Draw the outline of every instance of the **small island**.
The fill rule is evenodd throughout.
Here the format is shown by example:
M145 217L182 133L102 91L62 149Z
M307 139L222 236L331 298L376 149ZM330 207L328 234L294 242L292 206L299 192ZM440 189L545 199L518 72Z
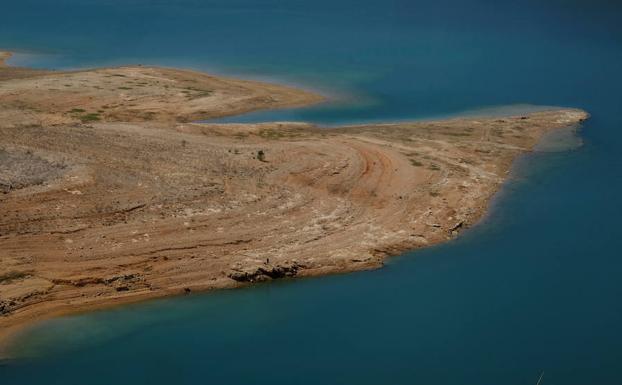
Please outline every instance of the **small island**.
M10 53L0 53L0 294L0 337L5 338L29 323L53 316L152 298L244 285L273 279L337 273L379 268L387 257L449 240L482 218L491 197L507 178L514 158L531 150L543 135L555 129L573 126L589 117L583 110L559 108L517 116L456 118L447 120L358 125L328 128L304 123L278 122L254 124L202 124L193 122L263 109L300 107L324 101L321 95L285 86L213 76L188 70L137 66L61 72L17 68L3 65Z

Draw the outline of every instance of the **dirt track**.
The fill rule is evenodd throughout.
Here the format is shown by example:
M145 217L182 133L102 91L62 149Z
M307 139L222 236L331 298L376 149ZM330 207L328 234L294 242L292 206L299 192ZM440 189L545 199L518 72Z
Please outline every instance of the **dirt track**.
M34 319L118 303L291 276L304 276L376 268L386 256L447 240L482 217L490 197L504 180L515 156L530 150L546 131L575 124L588 117L582 110L563 109L505 118L477 118L326 129L304 124L282 123L223 125L202 125L183 122L262 108L294 106L321 101L319 96L289 88L237 80L216 78L194 72L142 67L129 67L67 73L20 72L16 79L8 66L0 68L0 185L0 288L0 330L5 334Z

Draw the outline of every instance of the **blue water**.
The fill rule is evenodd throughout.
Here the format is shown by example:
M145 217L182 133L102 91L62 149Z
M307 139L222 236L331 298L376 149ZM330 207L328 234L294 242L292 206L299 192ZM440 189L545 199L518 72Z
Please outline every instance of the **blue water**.
M495 200L489 218L453 242L394 258L380 271L274 283L246 289L162 300L48 321L27 332L14 348L21 358L0 364L0 384L374 384L534 384L543 370L542 384L622 384L622 230L622 168L619 154L622 143L622 5L614 1L362 0L268 1L234 0L3 0L0 47L21 51L14 63L57 69L135 63L177 66L306 86L331 96L331 104L309 109L269 112L240 119L303 120L326 124L376 120L393 121L450 115L483 107L521 103L581 107L593 115L580 131L584 146L561 152L539 152L520 159L514 170L514 177Z

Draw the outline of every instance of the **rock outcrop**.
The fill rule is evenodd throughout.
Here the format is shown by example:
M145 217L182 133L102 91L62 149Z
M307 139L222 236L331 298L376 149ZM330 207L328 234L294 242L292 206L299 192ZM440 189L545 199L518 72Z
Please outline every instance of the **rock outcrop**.
M265 264L257 266L241 267L235 267L226 275L230 278L238 282L257 282L288 277L295 277L302 266L295 262L285 262L287 263L273 265Z

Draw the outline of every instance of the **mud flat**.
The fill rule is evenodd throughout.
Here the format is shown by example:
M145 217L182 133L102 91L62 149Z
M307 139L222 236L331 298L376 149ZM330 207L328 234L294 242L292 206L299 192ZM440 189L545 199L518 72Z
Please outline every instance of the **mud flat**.
M225 124L195 124L191 121L268 108L301 106L322 101L319 95L282 86L217 77L190 71L139 66L68 72L41 72L2 66L0 76L0 337L6 337L33 320L138 300L241 285L286 277L309 276L377 268L391 255L449 240L481 218L492 195L507 177L513 159L532 149L544 133L578 124L589 116L578 109L554 109L518 116L461 118L439 121L324 128L302 123Z

